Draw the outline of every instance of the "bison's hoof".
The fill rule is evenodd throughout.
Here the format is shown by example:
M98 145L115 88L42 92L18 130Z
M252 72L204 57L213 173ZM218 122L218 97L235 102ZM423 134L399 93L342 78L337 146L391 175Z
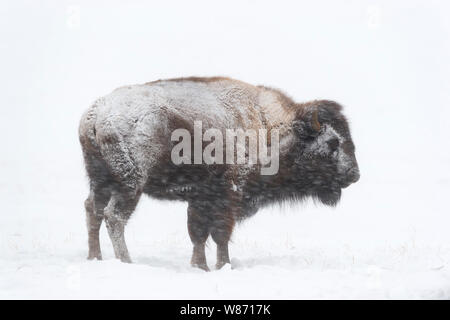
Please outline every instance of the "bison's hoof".
M124 258L120 258L121 262L126 263L132 263L132 260L128 257L122 257Z
M89 260L94 260L94 259L98 260L102 260L102 255L100 254L89 254L87 258Z
M198 268L203 270L207 272L211 271L210 270L208 266L206 265L208 264L192 264L192 267Z
M220 263L216 263L216 270L218 270L222 269L225 265L229 264L231 266L230 262L222 262Z

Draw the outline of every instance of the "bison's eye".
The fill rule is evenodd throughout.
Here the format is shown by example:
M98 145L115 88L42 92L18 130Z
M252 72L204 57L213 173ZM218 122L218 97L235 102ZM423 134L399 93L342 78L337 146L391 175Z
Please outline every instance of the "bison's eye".
M328 139L327 143L329 147L332 152L336 151L339 145L339 140L336 138L334 138L329 140Z

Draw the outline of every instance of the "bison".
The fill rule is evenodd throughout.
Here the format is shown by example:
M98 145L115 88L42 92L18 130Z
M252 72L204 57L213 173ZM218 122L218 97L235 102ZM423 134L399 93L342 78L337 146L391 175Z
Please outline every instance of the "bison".
M179 200L188 202L188 230L193 246L191 265L209 271L205 255L205 244L210 234L217 246L217 269L229 262L228 242L236 223L256 213L258 209L273 203L298 201L310 197L330 206L336 205L340 198L342 189L357 181L360 176L348 123L338 103L326 100L317 100L305 103L297 103L278 90L263 86L256 86L225 77L191 77L155 81L138 85L124 86L95 101L82 117L79 128L79 136L90 185L90 194L85 202L89 248L88 259L102 259L99 238L99 229L104 219L117 258L124 262L131 262L124 236L124 228L143 193L157 199ZM275 174L264 175L260 173L261 162L210 164L194 162L173 163L171 156L177 141L173 141L172 133L179 128L195 135L194 121L202 121L203 131L209 128L224 129L266 129L268 149L273 148L272 132L277 132L279 140L279 167Z

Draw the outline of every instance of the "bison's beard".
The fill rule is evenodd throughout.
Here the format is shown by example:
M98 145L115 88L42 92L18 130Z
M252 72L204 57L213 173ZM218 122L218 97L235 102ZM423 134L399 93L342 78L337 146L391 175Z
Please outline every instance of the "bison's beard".
M324 204L330 206L336 206L339 201L341 197L341 189L339 188L335 188L333 189L329 189L325 190L325 189L318 191L317 196L320 201Z

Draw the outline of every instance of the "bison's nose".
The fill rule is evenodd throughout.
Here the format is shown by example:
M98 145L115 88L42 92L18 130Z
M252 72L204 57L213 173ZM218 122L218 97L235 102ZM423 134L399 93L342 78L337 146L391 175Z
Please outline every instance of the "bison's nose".
M351 167L347 172L347 176L350 183L355 183L359 180L360 176L359 168L357 167Z

